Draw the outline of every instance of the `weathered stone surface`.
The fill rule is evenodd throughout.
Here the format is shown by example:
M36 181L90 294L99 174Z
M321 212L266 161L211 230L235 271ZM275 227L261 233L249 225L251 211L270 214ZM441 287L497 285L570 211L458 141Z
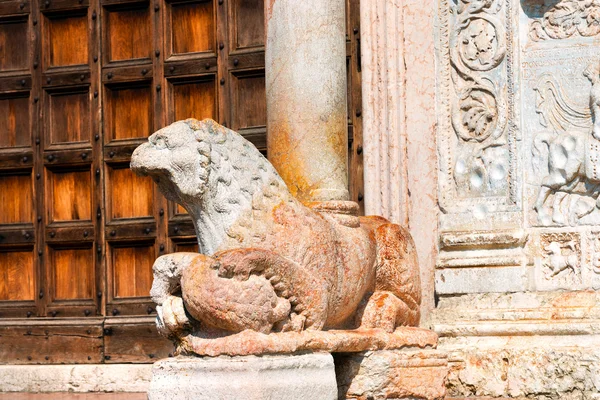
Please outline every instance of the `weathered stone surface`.
M148 395L149 400L238 400L242 399L255 400L273 399L284 400L312 399L333 400L337 398L337 390L334 365L332 355L325 353L300 355L274 356L219 357L215 358L185 357L170 358L154 363L153 376Z
M497 293L483 293L441 298L433 322L434 329L441 337L438 349L448 352L450 363L449 394L457 396L491 396L545 399L596 399L599 360L598 347L600 340L600 294L595 291L575 292L536 292L505 294Z
M380 217L357 217L357 204L350 202L323 202L304 205L294 198L271 164L243 137L211 120L189 120L175 123L153 134L147 143L137 148L132 157L131 167L135 172L152 177L166 197L183 205L194 221L201 254L177 253L160 257L154 265L155 278L151 294L157 305L159 332L174 338L181 351L194 352L206 348L205 344L196 347L192 342L222 337L249 329L261 333L330 329L382 329L391 334L397 326L418 324L420 296L419 273L414 243L406 230ZM273 348L257 343L264 353L281 352L282 341L273 339ZM292 347L306 348L301 337ZM225 347L217 346L226 354L230 354Z
M590 382L596 373L587 367L582 354L593 347L585 338L600 334L597 291L600 286L600 209L598 205L598 117L598 55L600 32L596 17L600 8L598 1L470 0L423 2L377 0L361 3L361 8L370 11L367 25L360 25L364 40L363 78L371 87L363 89L364 113L375 139L365 146L365 167L375 188L366 195L367 202L406 219L406 213L434 213L440 232L436 234L436 309L430 321L441 338L442 349L455 340L472 361L464 370L463 383L453 383L457 396L494 396L522 398L598 398ZM403 102L411 101L402 84L411 78L408 61L395 67L393 55L410 56L412 45L395 23L418 31L435 22L436 72L437 134L429 143L437 143L438 154L427 154L436 176L423 176L422 164L407 162L404 150L415 151L409 132L422 132L422 126L404 122L418 112L402 114ZM578 347L577 368L566 368L556 384L545 380L547 375L530 350L535 349L548 371L562 370L561 357ZM416 190L405 189L411 176L420 178L420 187L438 187L439 192L430 195L436 206L412 201ZM509 363L515 376L521 374L518 391L508 392L502 378L502 352L506 346L510 349ZM435 19L421 9L437 6ZM494 358L483 344L494 341ZM416 14L417 22L411 25L402 20ZM409 219L413 235L419 222ZM415 242L422 242L428 235L420 235ZM406 140L401 135L403 128L408 132ZM389 134L379 126L390 126ZM390 105L391 98L402 99ZM514 355L526 351L529 356Z
M584 336L544 336L532 337L520 336L449 338L442 339L440 347L448 352L450 371L447 388L449 396L482 396L541 399L546 400L580 400L597 399L600 391L600 335L586 335Z
M493 282L504 291L509 292L514 292L525 291L529 289L530 281L530 275L528 269L520 267L495 267L465 268L458 268L454 269L450 268L436 271L436 289L439 294L480 293L490 292L489 282Z
M372 351L363 353L336 355L335 361L340 400L347 399L365 400L370 399L444 399L446 391L445 387L448 364L445 353L433 350L424 351L420 350L395 350L393 351Z
M150 383L152 366L148 364L104 364L100 365L0 365L0 392L74 392L78 393L91 392L126 392L133 393L146 392Z

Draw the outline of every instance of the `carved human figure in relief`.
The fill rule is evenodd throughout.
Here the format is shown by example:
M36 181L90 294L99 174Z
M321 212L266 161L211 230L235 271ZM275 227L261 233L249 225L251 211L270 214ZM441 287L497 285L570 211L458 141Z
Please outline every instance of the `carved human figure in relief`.
M600 207L600 201L598 197L600 190L600 81L598 65L592 64L583 72L592 84L590 95L590 104L588 109L579 109L569 101L553 78L549 76L542 76L536 89L538 96L538 111L543 125L554 128L552 132L542 132L535 137L533 145L533 155L538 158L547 148L548 154L548 175L543 178L534 207L541 223L547 225L552 223L576 225L580 219ZM547 213L545 204L551 194L555 194L551 216ZM579 195L573 203L572 193ZM569 210L567 218L565 217L564 208Z
M419 319L420 289L418 266L413 241L406 230L379 217L356 217L357 204L349 202L330 202L324 212L317 211L321 204L303 205L291 195L286 185L266 158L250 143L238 134L210 120L198 121L192 119L175 123L154 133L132 156L131 167L137 174L151 176L166 197L183 205L193 220L201 253L176 253L159 257L154 264L154 281L151 294L158 307L158 326L163 334L176 339L192 331L203 338L218 337L250 329L261 333L332 329L379 328L391 333L399 325L417 326Z
M590 106L592 113L593 128L592 132L595 139L600 141L600 72L598 66L590 65L583 74L591 81L592 85L590 96Z

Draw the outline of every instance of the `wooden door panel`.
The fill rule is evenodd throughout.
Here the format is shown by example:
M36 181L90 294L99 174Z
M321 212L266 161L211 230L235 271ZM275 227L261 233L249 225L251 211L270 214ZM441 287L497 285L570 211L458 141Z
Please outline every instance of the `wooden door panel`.
M34 214L33 191L31 176L29 173L20 175L0 175L0 224L32 223Z
M12 94L0 97L0 125L0 148L17 147L30 146L31 142L29 108L29 92L21 92L23 93ZM0 44L0 49L2 48L2 44Z
M69 221L91 221L92 194L91 185L91 174L89 170L83 171L49 171L49 184L52 194L50 197L52 204L50 218L50 222Z
M135 174L130 170L128 165L124 165L117 167L109 166L109 190L111 202L110 203L110 219L116 219L142 217L152 216L154 207L154 184L150 178L146 177L141 177Z
M248 128L266 127L266 96L264 71L259 71L259 74L245 74L237 76L233 75L233 82L232 86L233 90L233 105L232 109L233 115L233 130L240 130Z
M6 326L0 327L0 364L31 364L90 363L97 364L103 362L103 350L102 327L97 321L95 325L87 324L76 325L73 321L52 326L47 323L39 325L27 326ZM51 397L64 398L62 394Z
M110 331L110 335L105 337L105 343L104 354L108 356L107 363L152 363L159 359L171 356L173 355L174 349L172 342L158 335L156 325L152 322L128 324L119 323L118 321L108 321L105 325Z
M71 143L90 143L90 106L89 91L88 87L69 89L71 90L66 92L48 92L48 109L47 113L49 117L49 146L58 144Z
M34 258L32 249L25 251L0 251L0 301L21 301L34 300L35 283L34 268Z
M107 18L106 36L106 50L106 62L133 59L148 59L151 55L152 36L150 18L150 12L147 3L143 7L132 9L106 9Z
M56 17L52 16L45 18L46 32L44 39L44 46L45 64L46 68L63 66L88 64L88 30L87 15L73 15Z
M12 326L0 333L0 362L34 363L149 362L168 354L154 330L142 330L151 325L155 307L148 296L152 278L151 267L155 257L173 250L198 252L193 224L182 208L166 201L147 178L135 177L127 168L132 150L156 129L179 119L210 117L237 130L264 151L266 147L263 0L50 0L48 4L40 1L18 3L12 0L0 8L0 278L0 318L48 317L44 320L27 320L27 328ZM360 79L357 73L358 1L348 0L355 13L348 24L349 72L352 99L349 103L354 133L360 128L360 120L354 117L360 106ZM360 172L358 157L351 158L353 174ZM353 191L362 183L354 178Z
M186 215L188 214L184 207L179 204L176 204L175 207L175 215Z
M264 26L264 0L232 0L233 9L232 22L233 31L231 48L235 50L250 49L264 46L265 35Z
M185 242L175 242L174 245L174 252L187 252L198 253L199 251L198 245L195 241L191 243Z
M168 46L170 55L178 54L202 52L214 52L215 38L213 2L211 1L175 4L170 5L170 14L167 28L171 31L167 33L169 40Z
M28 68L29 60L29 51L27 51L29 43L29 37L28 22L26 18L20 17L16 19L12 18L8 19L0 19L0 72L4 71L21 70Z
M172 83L172 101L171 120L172 122L189 118L195 118L199 120L206 118L210 118L217 119L216 89L214 80L210 77L208 81L206 77L199 81L178 81Z
M54 300L72 300L81 299L89 300L93 299L95 291L94 272L94 260L93 251L90 246L89 248L76 248L72 249L66 248L51 248L50 255L52 266L53 276Z
M152 266L156 257L153 245L141 245L134 247L112 247L113 283L113 298L142 297L149 297L150 289L152 285Z
M108 141L148 137L152 132L153 125L152 122L153 117L152 102L152 92L149 84L145 83L141 86L128 87L126 86L106 87L106 105L104 118L105 120L106 133Z

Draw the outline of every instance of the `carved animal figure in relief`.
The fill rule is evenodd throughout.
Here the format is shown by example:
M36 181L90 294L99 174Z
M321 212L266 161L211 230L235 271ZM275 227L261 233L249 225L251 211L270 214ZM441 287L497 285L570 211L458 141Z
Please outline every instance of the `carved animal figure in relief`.
M600 84L599 71L597 65L591 65L583 72L592 84L590 95L590 109L579 110L567 101L558 86L550 79L542 80L537 89L539 98L538 109L544 125L551 125L555 131L538 134L534 140L533 155L538 157L546 146L548 150L548 174L542 181L534 207L542 223L546 216L544 205L550 194L555 193L552 220L557 223L564 224L569 223L573 225L581 218L600 206L599 192L600 186ZM580 201L573 207L568 222L561 211L562 205L568 201L570 193L577 193L588 197ZM580 183L584 184L582 189Z
M352 214L358 210L355 202L332 202L327 206L339 212L318 212L295 199L273 167L254 146L238 134L210 120L198 121L192 119L175 123L150 135L148 142L137 148L132 157L131 167L136 173L151 176L166 197L183 205L193 219L201 254L177 253L159 257L154 264L154 281L151 294L158 305L158 325L163 334L176 338L184 329L200 332L202 337L214 337L249 329L265 333L274 332L330 329L371 328L378 327L390 332L400 325L417 325L419 320L420 284L416 254L413 242L406 230L379 217L358 217Z
M574 241L570 241L561 246L561 244L557 242L552 242L545 247L544 249L548 255L546 265L550 270L550 276L553 277L566 270L569 269L575 274L578 266L578 256L574 253L577 251L576 246ZM569 255L563 255L563 247L569 251Z

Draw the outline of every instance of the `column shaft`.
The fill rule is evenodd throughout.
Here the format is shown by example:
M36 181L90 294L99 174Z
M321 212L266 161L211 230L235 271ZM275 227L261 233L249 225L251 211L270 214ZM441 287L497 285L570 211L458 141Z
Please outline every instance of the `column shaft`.
M294 195L302 201L348 200L348 170L347 104L345 30L345 0L266 0L265 5L266 41L266 58L267 124L268 130L267 145L269 158Z

